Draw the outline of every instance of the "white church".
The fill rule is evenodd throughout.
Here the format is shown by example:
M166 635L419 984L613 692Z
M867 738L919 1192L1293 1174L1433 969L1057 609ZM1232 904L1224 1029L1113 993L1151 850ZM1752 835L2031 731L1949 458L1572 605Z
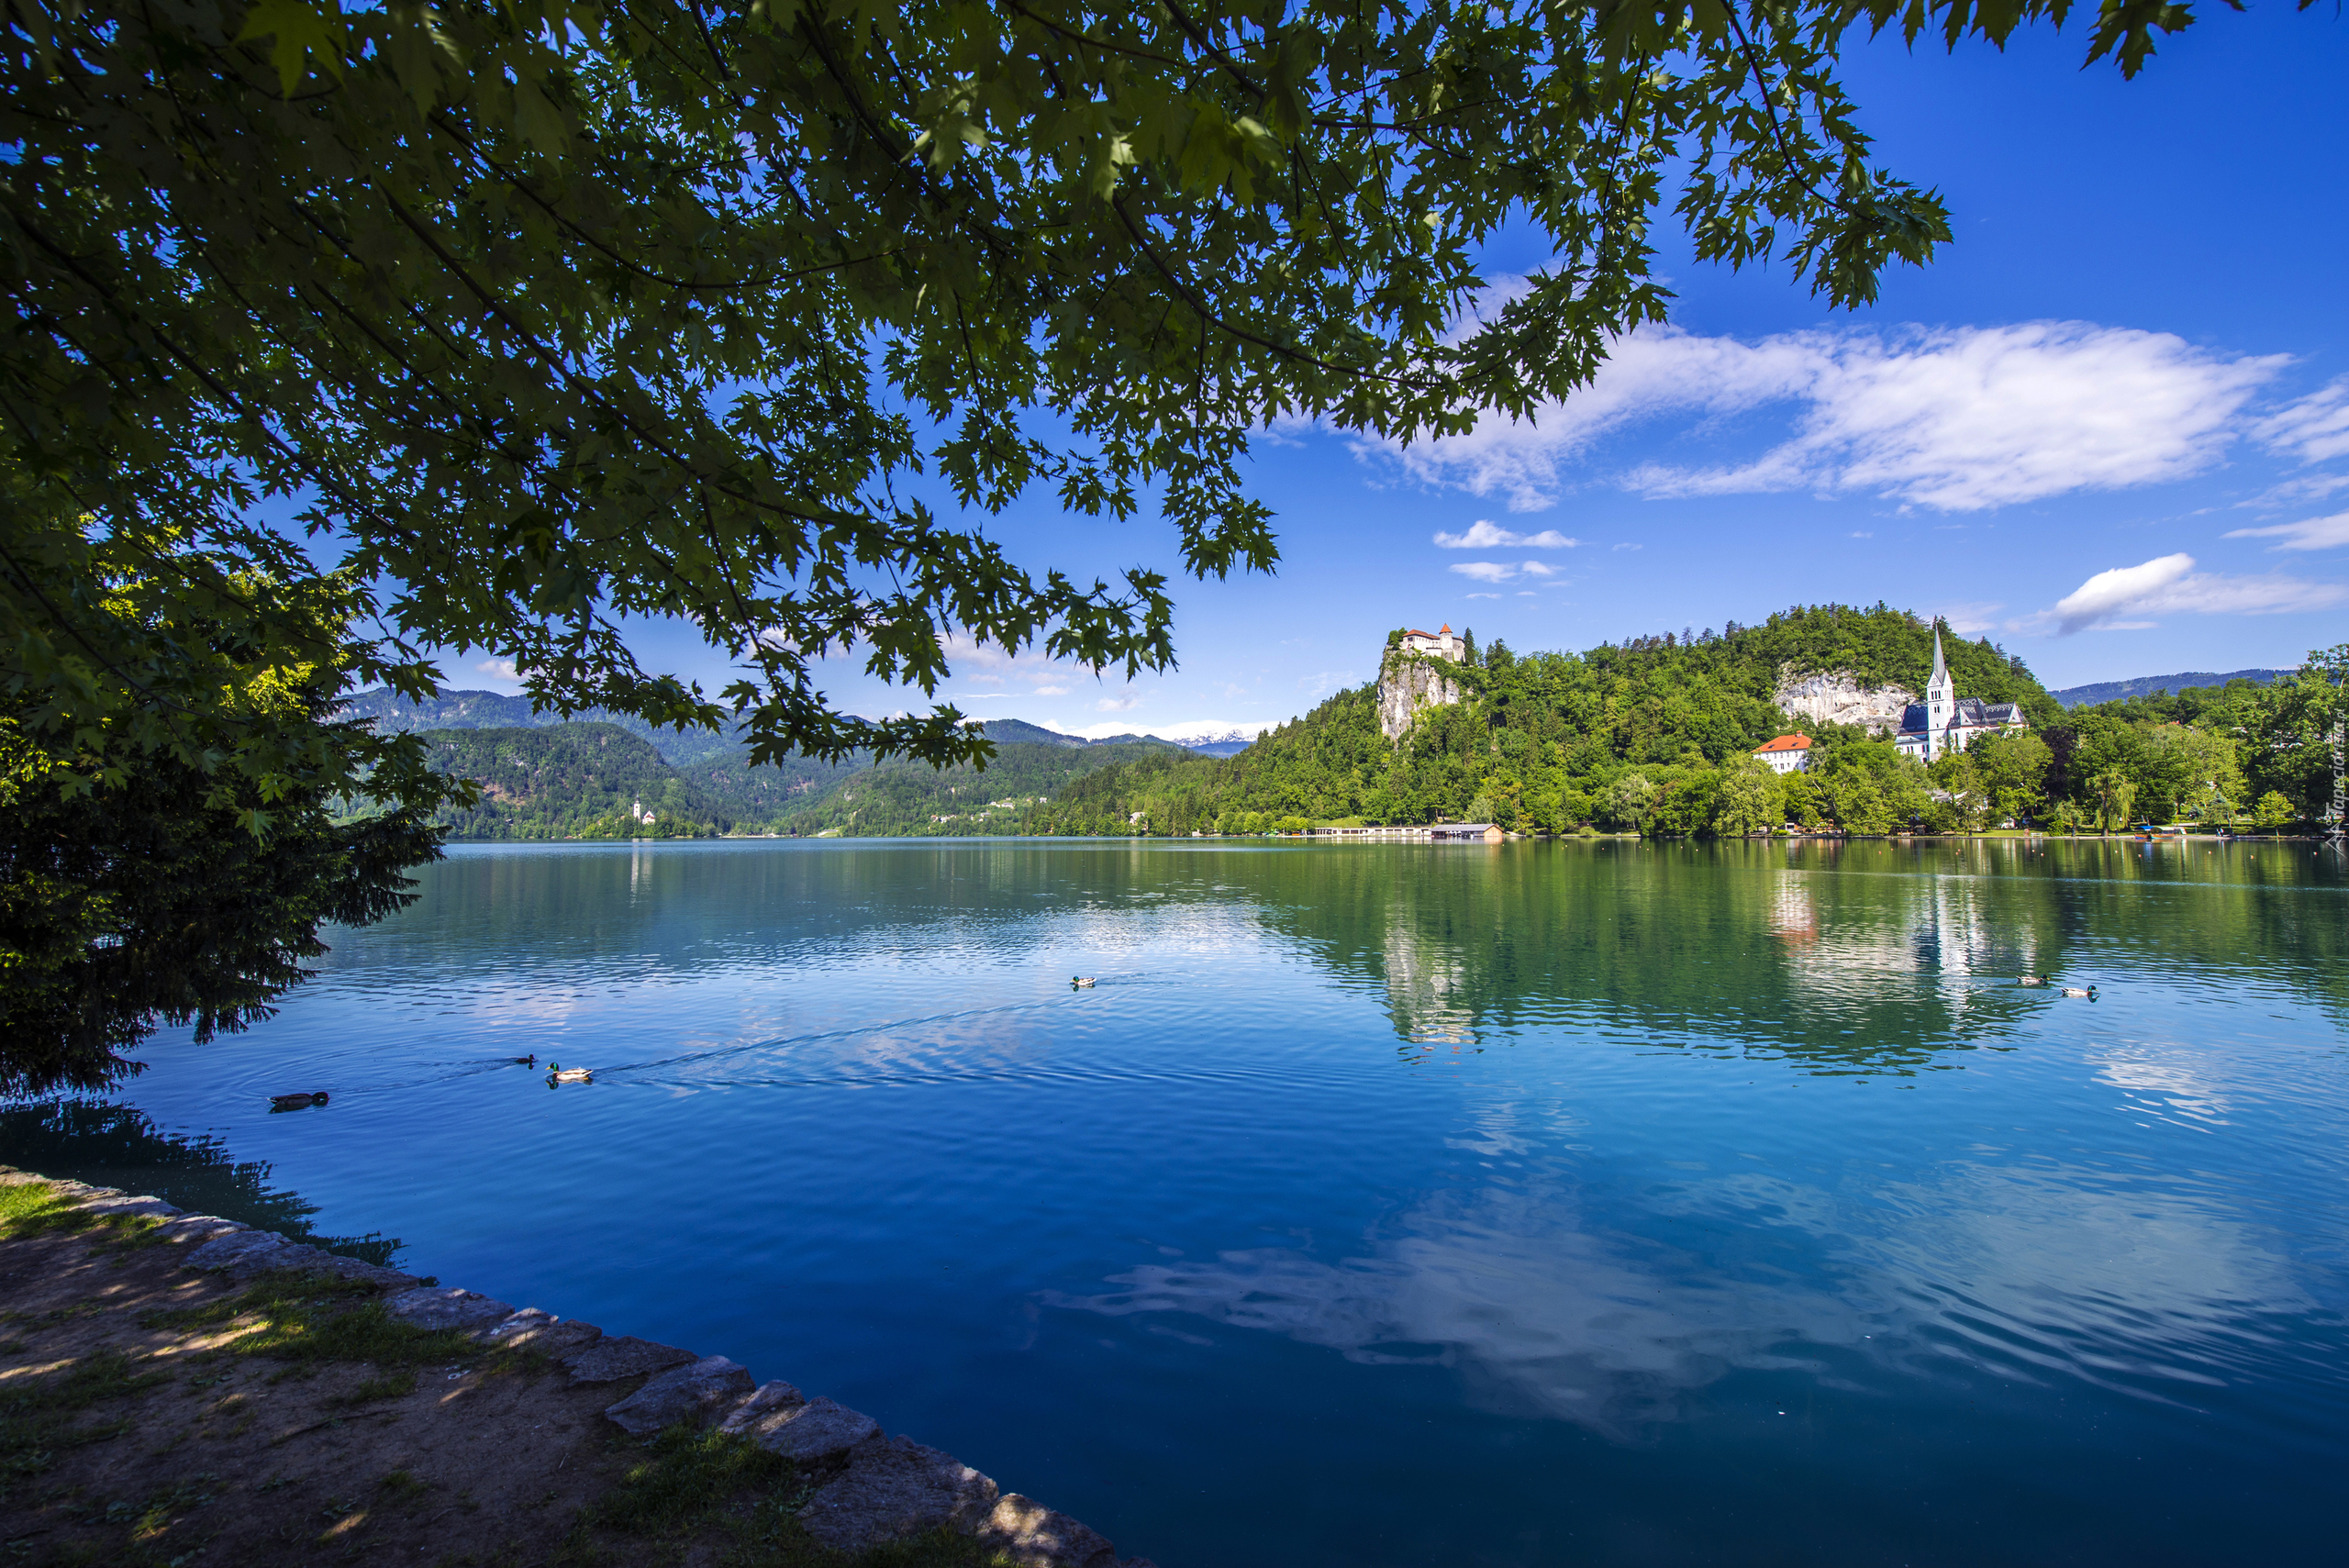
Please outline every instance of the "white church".
M1935 628L1933 665L1923 702L1908 704L1895 740L1900 753L1929 762L1952 752L1962 751L1976 735L2027 729L2029 723L2018 705L1957 697L1945 662L1939 628Z

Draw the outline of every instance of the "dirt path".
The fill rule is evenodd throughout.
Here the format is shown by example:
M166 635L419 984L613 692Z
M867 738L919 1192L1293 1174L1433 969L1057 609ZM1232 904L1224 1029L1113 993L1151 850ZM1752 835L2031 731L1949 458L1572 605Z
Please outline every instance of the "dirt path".
M827 1549L807 1534L798 1514L850 1462L802 1465L751 1440L685 1421L647 1437L622 1432L604 1412L647 1380L577 1385L552 1358L528 1349L488 1349L466 1332L413 1329L386 1311L385 1281L279 1269L236 1280L187 1266L202 1235L139 1216L96 1217L67 1201L87 1196L8 1173L0 1178L0 1562L123 1564L127 1568L211 1568L335 1563L526 1565L677 1562L742 1568L1118 1568L1114 1553L1088 1530L1060 1542L1020 1523L1048 1517L1023 1498L1002 1499L988 1540L940 1528L852 1555ZM855 1462L870 1467L877 1437Z

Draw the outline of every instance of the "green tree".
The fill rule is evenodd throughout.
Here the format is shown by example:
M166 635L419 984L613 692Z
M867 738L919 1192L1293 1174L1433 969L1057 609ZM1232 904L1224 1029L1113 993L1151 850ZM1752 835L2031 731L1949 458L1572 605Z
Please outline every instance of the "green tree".
M1779 775L1761 762L1749 758L1725 768L1715 798L1714 831L1725 836L1741 836L1752 833L1776 831L1785 820L1783 791Z
M1606 810L1613 824L1638 831L1642 829L1656 804L1658 792L1654 784L1641 773L1627 773L1616 781L1606 795Z
M2094 819L2101 830L2107 832L2129 827L2138 787L2136 781L2129 773L2119 767L2110 767L2095 774L2087 784L2095 810Z
M2259 797L2254 807L2253 818L2255 826L2272 830L2288 825L2297 819L2298 814L2292 802L2277 791L2270 790Z
M974 525L941 520L911 488L918 473L977 517L1041 490L1078 514L1127 517L1148 497L1174 524L1187 571L1270 570L1277 558L1267 509L1241 483L1251 431L1285 414L1395 439L1465 431L1484 409L1518 415L1587 382L1617 335L1667 315L1651 228L1668 202L1705 261L1779 262L1837 306L1870 303L1888 265L1928 261L1951 230L1940 198L1879 168L1835 66L1851 29L1937 25L1949 45L2065 15L2062 0L1788 5L1465 4L1203 8L925 0L896 6L340 6L337 0L97 6L26 0L0 51L10 176L4 285L17 326L0 349L0 488L9 562L45 553L93 582L89 550L150 544L153 518L187 531L148 562L182 628L206 605L282 655L294 624L222 587L238 572L300 586L329 558L381 632L353 645L348 673L422 695L436 647L509 656L545 703L696 725L745 710L757 753L983 755L951 709L871 722L837 712L813 675L818 659L861 651L873 673L933 692L959 637L1134 672L1172 659L1172 604L1154 569L1089 582L1019 568ZM90 597L44 598L10 569L0 579L14 673L139 691L138 662L89 654ZM684 620L744 667L716 697L638 663L621 630L629 616ZM1536 229L1552 261L1523 290L1482 308L1481 248L1506 225ZM2107 8L2087 44L2132 75L2185 8ZM258 501L295 496L306 551L262 520ZM58 495L95 520L94 535L48 515Z

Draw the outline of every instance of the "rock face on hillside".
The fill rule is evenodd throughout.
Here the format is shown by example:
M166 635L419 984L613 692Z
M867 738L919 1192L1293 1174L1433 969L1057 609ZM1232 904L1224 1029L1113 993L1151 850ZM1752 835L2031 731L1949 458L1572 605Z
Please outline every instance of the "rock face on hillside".
M1427 658L1407 656L1400 648L1389 648L1383 662L1377 696L1381 731L1389 741L1399 740L1414 721L1419 713L1431 706L1459 702L1461 694L1457 683L1441 674L1438 665Z
M1789 715L1822 724L1862 725L1876 730L1897 730L1907 706L1919 700L1915 694L1896 685L1864 687L1848 671L1798 675L1790 668L1783 670L1774 701Z

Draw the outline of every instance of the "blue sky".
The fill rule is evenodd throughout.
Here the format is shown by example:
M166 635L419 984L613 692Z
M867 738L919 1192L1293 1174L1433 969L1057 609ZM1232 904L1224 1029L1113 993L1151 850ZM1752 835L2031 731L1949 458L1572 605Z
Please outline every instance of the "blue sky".
M1889 602L1995 637L2053 686L2179 670L2294 664L2308 649L2349 639L2349 20L2256 0L2247 16L2215 7L2128 83L2109 64L2080 70L2084 28L2036 29L2005 51L1867 46L1847 70L1881 162L1944 194L1958 238L1932 268L1893 273L1876 308L1835 314L1779 272L1700 267L1671 236L1663 266L1678 295L1673 328L1626 341L1596 386L1528 427L1490 420L1472 437L1402 453L1308 429L1259 444L1252 481L1276 510L1285 562L1276 575L1203 584L1180 579L1169 528L1147 517L1121 528L1061 518L1042 496L989 525L1021 562L1091 575L1146 562L1177 576L1179 671L1131 683L983 650L964 656L942 693L974 714L1023 718L1072 731L1255 729L1371 676L1389 627L1466 627L1520 649L1578 649L1624 635L1753 621L1798 601ZM853 660L829 665L834 699L870 715L924 704L863 677ZM677 633L647 628L646 658L720 686L723 662ZM1531 235L1487 259L1497 284L1547 259ZM490 666L451 659L449 684L514 688Z

